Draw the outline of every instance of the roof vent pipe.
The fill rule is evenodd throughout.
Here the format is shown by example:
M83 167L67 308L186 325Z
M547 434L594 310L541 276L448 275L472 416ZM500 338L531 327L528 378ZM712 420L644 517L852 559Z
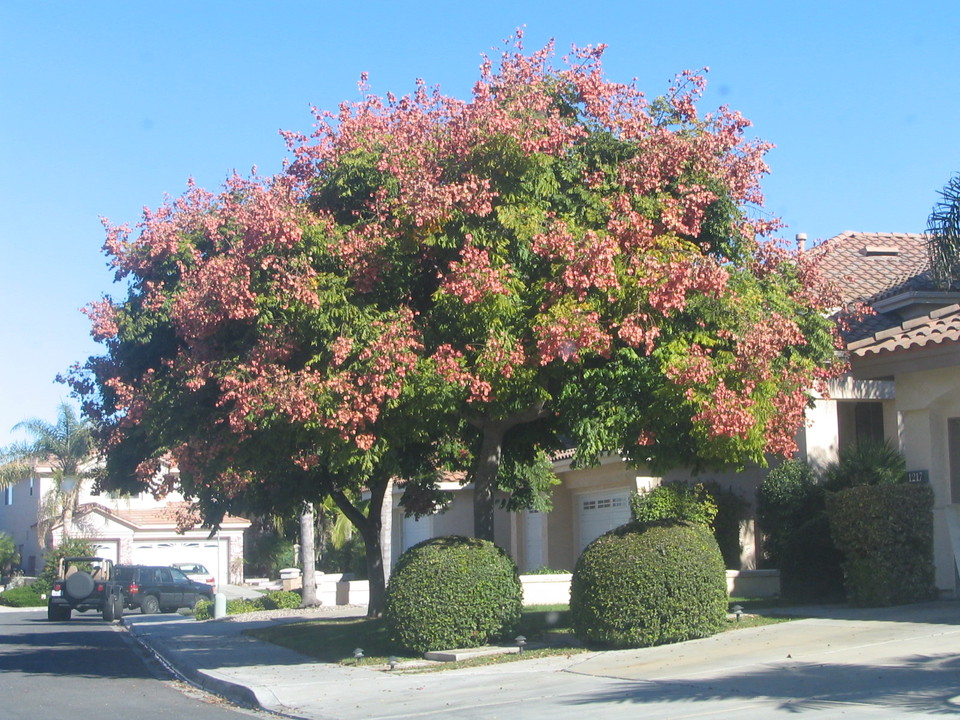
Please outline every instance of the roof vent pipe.
M798 250L802 252L806 250L807 233L797 233L796 236L796 241Z

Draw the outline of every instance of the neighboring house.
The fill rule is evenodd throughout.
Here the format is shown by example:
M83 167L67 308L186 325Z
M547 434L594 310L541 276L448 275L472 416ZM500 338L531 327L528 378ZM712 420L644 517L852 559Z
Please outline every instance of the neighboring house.
M882 434L893 441L905 456L912 480L930 483L934 491L934 542L936 585L944 597L960 597L960 292L939 290L931 277L925 235L874 233L845 233L822 244L825 268L843 285L847 300L862 300L877 311L847 335L852 383L885 388L883 398L869 400L875 404L878 399L883 411L867 412L873 425L882 422Z
M905 453L910 468L933 483L937 499L936 561L938 586L944 595L954 595L957 590L953 568L960 554L960 305L960 294L937 291L931 279L924 235L846 232L826 241L810 251L823 254L823 269L843 290L843 301L868 303L876 310L848 331L852 373L832 383L827 397L818 397L808 415L808 425L798 434L799 456L819 469L836 460L840 448L863 439L888 439ZM614 454L593 468L571 469L569 457L560 456L554 465L561 482L554 491L552 512L496 513L495 541L511 553L523 573L542 567L572 570L580 551L594 538L630 519L629 495L672 480L715 481L753 504L756 488L768 470L753 466L737 473L703 473L694 477L688 470L675 470L661 477L630 466ZM404 550L429 536L469 533L472 526L472 487L446 484L454 499L445 512L417 520L405 516L398 503L402 488L394 489L392 513L385 517L385 566L390 567ZM741 531L741 569L755 569L759 548L752 521L745 521Z
M166 565L176 562L196 562L207 566L216 576L218 582L238 583L243 581L244 530L250 526L250 521L229 516L224 519L220 531L211 536L210 528L196 528L179 533L178 528L189 507L178 494L157 501L148 492L137 496L92 493L92 482L88 480L81 489L78 504L65 534L61 517L45 519L44 505L54 487L51 468L38 464L33 475L5 489L0 507L0 530L11 534L21 556L21 564L26 575L36 575L43 568L43 556L47 549L60 543L65 535L87 539L95 546L98 554L120 563Z

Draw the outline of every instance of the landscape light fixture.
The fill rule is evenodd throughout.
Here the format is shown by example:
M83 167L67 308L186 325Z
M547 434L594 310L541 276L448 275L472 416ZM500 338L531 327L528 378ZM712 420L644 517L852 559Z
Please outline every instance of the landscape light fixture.
M390 656L388 659L388 664L391 671L395 670L395 669L399 662L398 658L395 656Z
M743 608L740 604L735 604L730 610L735 614L737 622L740 622L741 616L743 612Z
M518 635L515 639L515 641L518 647L518 652L522 654L524 646L527 644L526 638L522 635Z
M357 647L353 652L353 655L356 661L356 664L360 664L363 657L364 656L362 648Z

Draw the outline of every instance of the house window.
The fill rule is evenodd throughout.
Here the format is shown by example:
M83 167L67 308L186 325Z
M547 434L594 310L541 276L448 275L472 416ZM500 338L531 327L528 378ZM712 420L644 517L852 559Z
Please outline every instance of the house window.
M855 406L855 427L856 439L858 444L874 442L882 442L884 438L883 415L883 407L881 403L875 402L858 402Z
M29 480L29 495L33 497L34 491L34 479L32 476Z
M13 486L8 486L4 491L4 504L8 506L13 504Z
M852 445L857 445L866 443L883 442L885 438L883 415L883 403L878 401L862 401L858 402L838 402L838 415L839 449L842 450Z

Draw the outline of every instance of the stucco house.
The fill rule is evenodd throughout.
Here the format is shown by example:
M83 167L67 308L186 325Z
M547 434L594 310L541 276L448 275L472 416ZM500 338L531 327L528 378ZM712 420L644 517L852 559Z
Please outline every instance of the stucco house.
M938 289L931 274L925 236L916 234L864 233L847 232L823 243L824 267L842 284L847 300L863 300L877 312L847 334L851 384L876 389L877 398L861 398L857 404L870 403L866 411L858 410L861 427L867 424L881 430L904 454L912 480L930 483L934 491L934 543L936 584L943 597L960 597L960 292Z
M176 562L196 562L204 565L215 575L218 583L240 583L243 579L244 532L250 525L249 520L227 516L217 533L211 535L210 529L201 527L183 531L177 530L189 508L180 495L170 495L159 501L146 492L135 496L94 494L92 481L84 481L79 493L77 509L68 521L70 526L66 529L60 517L44 523L44 503L55 487L51 468L41 463L36 465L33 474L0 492L0 530L11 535L21 556L21 564L26 575L33 575L42 570L45 549L59 544L65 535L88 539L95 547L98 554L119 563L166 565Z
M924 235L914 234L845 232L809 250L823 255L822 269L842 287L844 302L864 302L876 310L847 333L852 372L832 383L827 396L817 398L798 437L801 457L820 469L836 459L840 448L863 439L888 439L903 451L915 478L931 482L936 492L936 552L937 584L943 596L954 596L959 588L954 566L960 567L960 305L960 293L944 293L932 284ZM523 573L542 567L571 570L581 550L594 538L628 520L630 493L673 480L714 481L753 504L756 488L768 470L754 466L737 473L703 473L695 477L682 468L657 477L612 455L593 468L572 469L569 458L561 455L554 461L560 484L554 488L551 513L496 513L495 541L511 553ZM394 489L392 509L384 518L385 566L390 567L404 550L427 537L468 532L472 525L472 488L452 482L446 486L454 498L445 512L417 520L404 514L398 503L402 488ZM741 569L755 569L759 550L753 521L747 519L741 526Z

